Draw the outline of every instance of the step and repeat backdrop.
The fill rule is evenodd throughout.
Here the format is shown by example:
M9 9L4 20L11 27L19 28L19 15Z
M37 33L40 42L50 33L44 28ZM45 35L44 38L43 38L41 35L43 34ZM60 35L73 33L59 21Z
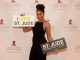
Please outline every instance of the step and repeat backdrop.
M33 15L35 16L35 20L37 20L36 17L36 8L35 8L37 4L44 4L45 6L45 19L49 21L51 25L51 33L54 40L57 39L64 37L67 44L67 49L64 51L59 52L58 54L53 54L55 53L47 55L47 60L80 60L80 0L0 0L0 60L29 60L30 48L31 50L32 42L32 35L33 37L32 31L28 32L23 32L22 28L14 28L13 25L13 17L17 15L17 16L24 15L24 14L27 15Z

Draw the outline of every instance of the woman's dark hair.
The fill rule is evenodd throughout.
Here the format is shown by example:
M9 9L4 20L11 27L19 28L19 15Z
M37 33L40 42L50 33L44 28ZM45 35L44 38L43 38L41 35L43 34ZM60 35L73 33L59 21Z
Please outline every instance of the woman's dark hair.
M37 10L35 11L40 11L44 13L45 12L44 10L45 6L42 4L38 4L37 6L36 4L36 8Z

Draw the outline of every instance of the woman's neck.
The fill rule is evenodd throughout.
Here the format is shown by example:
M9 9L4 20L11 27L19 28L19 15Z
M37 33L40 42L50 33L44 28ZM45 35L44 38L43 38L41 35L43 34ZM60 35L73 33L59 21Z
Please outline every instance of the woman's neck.
M46 20L44 19L39 21L37 22L44 22Z

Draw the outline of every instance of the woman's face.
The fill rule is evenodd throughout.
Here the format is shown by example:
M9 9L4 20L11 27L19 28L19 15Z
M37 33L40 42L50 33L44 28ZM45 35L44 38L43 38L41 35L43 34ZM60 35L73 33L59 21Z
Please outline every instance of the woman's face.
M36 11L37 19L40 21L44 19L44 13L41 11Z

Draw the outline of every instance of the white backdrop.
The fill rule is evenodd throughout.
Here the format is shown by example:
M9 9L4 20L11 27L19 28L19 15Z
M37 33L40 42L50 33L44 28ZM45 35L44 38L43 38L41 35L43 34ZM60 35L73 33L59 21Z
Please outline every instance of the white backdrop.
M35 15L36 18L35 11L36 11L35 7L37 3L38 4L41 3L45 5L46 9L45 7L45 18L47 21L48 19L51 24L51 29L52 33L51 33L54 40L59 38L64 37L68 46L67 50L63 52L61 52L55 55L53 54L47 56L47 60L80 60L80 0L0 0L0 60L29 60L29 55L32 44L32 31L30 32L25 33L21 30L23 29L17 28L13 28L12 26L13 16L23 14L25 13L26 15L30 14L28 15Z

